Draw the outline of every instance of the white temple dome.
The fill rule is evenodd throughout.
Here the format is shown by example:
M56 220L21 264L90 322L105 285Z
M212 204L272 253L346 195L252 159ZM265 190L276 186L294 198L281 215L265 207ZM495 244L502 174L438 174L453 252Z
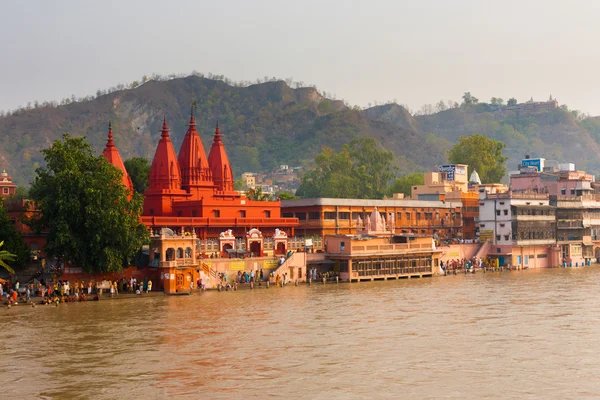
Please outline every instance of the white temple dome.
M476 170L473 170L469 180L469 183L476 184L481 184L481 180Z

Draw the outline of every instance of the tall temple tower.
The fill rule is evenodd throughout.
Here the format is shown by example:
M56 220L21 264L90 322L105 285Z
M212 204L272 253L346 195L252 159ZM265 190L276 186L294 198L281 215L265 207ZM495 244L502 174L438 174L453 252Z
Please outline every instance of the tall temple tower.
M217 191L226 193L234 191L234 179L231 166L228 159L222 140L218 124L217 122L212 146L208 158L208 163L209 163L213 178Z
M186 191L181 189L181 174L179 164L169 135L169 131L165 116L163 123L160 139L154 156L149 175L149 187L144 193L146 197L144 204L144 215L167 215L173 212L173 201L186 199Z
M196 129L196 125L192 107L191 112L189 126L180 148L178 159L181 172L181 187L192 195L191 199L198 199L205 195L212 195L214 188L214 184L212 180L212 175L201 139Z
M131 179L126 169L119 153L117 149L113 140L112 124L109 121L109 125L108 140L106 146L103 152L103 156L105 157L108 162L117 168L122 172L122 181L123 185L127 188L130 194L129 196L130 200L133 193L133 187Z

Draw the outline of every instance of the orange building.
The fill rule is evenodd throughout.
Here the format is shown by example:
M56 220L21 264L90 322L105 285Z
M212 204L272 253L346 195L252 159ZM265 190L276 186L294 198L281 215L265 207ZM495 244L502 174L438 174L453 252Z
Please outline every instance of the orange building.
M327 235L350 234L355 234L360 225L360 221L365 219L376 207L389 226L393 226L393 233L408 233L428 235L436 235L441 241L461 238L463 225L462 214L462 202L399 200L393 199L387 200L346 199L326 198L307 199L282 201L282 212L284 217L289 218L296 217L299 221L299 225L296 231L297 235L306 236L316 236L322 239Z
M276 232L284 232L289 236L294 236L294 228L299 222L294 218L281 218L280 201L254 201L234 190L234 178L231 166L227 156L220 131L217 124L208 159L197 131L194 117L192 113L187 131L177 157L171 141L167 124L164 119L161 135L150 170L149 187L145 192L145 197L142 221L148 228L156 230L165 227L186 231L193 230L200 240L218 238L222 232L230 229L233 236L241 240L254 228L260 230L265 237L272 237ZM254 248L252 252L259 255L265 254L264 248Z

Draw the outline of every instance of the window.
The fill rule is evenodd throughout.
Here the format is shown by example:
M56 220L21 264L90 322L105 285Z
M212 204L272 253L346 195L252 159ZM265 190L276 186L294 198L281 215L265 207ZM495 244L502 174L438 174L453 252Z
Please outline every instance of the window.
M246 218L246 210L240 210L239 213L241 218Z
M348 212L339 212L339 219L345 220L349 220L350 218L350 213Z
M270 218L271 216L271 211L269 210L265 210L265 218Z
M539 254L538 253L537 258L547 258L547 254Z
M566 189L564 188L562 189L561 190L561 195L566 195Z
M501 235L496 235L496 241L500 241L501 239Z
M301 221L307 220L306 219L306 213L304 212L297 212L296 214L296 218L297 218Z
M8 194L9 192L9 188L3 188L3 194Z
M220 210L213 210L213 217L218 218L220 217Z
M397 212L397 220L402 220L402 212Z
M182 211L180 210L177 211L177 216L180 217L182 216Z
M416 214L416 219L418 222L421 218L421 214L422 213L418 212Z
M324 219L327 220L335 220L336 218L336 212L325 212L324 215Z
M503 209L503 213L506 217L508 215L508 211L506 208L504 211Z
M509 235L504 235L504 240L508 241L509 239Z
M410 212L406 212L406 220L410 221L411 219L411 214Z
M293 213L289 213L289 212L287 213L283 213L282 216L284 218L293 218Z
M575 195L575 189L571 189L570 191L571 195Z
M197 215L197 210L192 210L192 217L196 217Z
M529 261L529 258L526 254L524 257L524 264L527 265L528 265Z
M499 216L500 216L500 210L496 210L496 215Z
M318 212L309 212L308 215L308 219L311 220L319 220L320 218L320 213Z
M466 219L465 222L465 226L469 226L471 225L471 221L468 219Z
M480 227L483 228L485 227L485 224L480 224Z

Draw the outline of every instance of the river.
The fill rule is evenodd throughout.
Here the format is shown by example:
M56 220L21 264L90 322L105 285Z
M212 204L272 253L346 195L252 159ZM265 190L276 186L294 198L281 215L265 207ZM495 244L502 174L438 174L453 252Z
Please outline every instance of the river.
M277 398L336 399L517 399L531 398L558 399L600 396L600 267L519 271L367 283L304 286L228 292L211 291L190 296L140 298L49 306L0 308L0 392L3 398L92 399L162 399L166 398L253 399Z

